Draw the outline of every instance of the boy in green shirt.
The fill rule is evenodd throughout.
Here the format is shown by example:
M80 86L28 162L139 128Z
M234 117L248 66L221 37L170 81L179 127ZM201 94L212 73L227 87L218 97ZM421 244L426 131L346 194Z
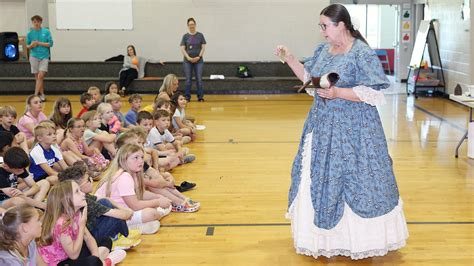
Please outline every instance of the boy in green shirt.
M31 71L35 76L36 83L35 88L35 95L38 95L42 101L45 101L44 88L44 78L48 70L48 66L50 55L50 49L53 45L53 42L51 34L49 30L41 27L43 19L38 15L34 15L31 19L33 26L32 30L28 33L26 39L27 47L30 51L30 56L29 60L31 65Z

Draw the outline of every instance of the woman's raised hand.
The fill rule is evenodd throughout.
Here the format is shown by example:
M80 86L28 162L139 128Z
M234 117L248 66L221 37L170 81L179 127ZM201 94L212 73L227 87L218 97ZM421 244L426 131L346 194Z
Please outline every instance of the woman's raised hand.
M276 48L275 53L276 57L277 55L283 63L287 61L291 54L286 46L282 45L278 45Z

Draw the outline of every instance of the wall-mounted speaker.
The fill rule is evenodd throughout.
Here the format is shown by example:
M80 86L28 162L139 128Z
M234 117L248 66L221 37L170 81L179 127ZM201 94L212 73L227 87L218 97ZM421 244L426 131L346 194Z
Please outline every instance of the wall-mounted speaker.
M19 43L18 34L15 32L0 32L0 60L7 61L17 61L19 58L19 49L18 45Z

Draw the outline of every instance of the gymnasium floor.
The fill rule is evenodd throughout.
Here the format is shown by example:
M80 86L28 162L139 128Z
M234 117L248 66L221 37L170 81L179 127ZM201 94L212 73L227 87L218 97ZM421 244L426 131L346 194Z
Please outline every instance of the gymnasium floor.
M454 159L454 149L467 127L468 109L446 99L421 97L416 100L403 94L387 95L387 105L379 108L402 199L410 235L406 247L382 257L353 261L343 257L317 259L295 254L291 237L289 221L284 219L287 203L287 193L290 181L290 167L297 148L303 123L311 103L311 98L304 94L292 95L207 95L205 103L191 102L186 112L198 118L198 124L206 125L206 129L198 132L198 141L187 146L197 155L197 161L176 169L172 172L177 181L190 180L197 182L197 188L185 194L201 202L201 211L191 214L172 214L162 220L162 227L156 235L144 236L142 244L129 252L123 265L319 265L330 263L334 265L474 265L474 161L466 158L467 144L462 145L459 159ZM24 109L23 96L1 96L0 104L14 104L20 116ZM55 96L49 96L44 112L49 115ZM70 97L76 114L80 106L77 95ZM144 104L150 103L154 96L146 94ZM128 104L124 98L122 111L126 112Z

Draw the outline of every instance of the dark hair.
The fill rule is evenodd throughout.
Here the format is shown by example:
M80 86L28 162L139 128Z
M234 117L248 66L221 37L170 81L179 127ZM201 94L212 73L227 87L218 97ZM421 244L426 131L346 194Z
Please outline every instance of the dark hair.
M9 168L18 169L24 169L29 166L30 162L29 158L25 151L22 148L18 147L12 147L6 151L4 155L4 163L7 164Z
M321 11L320 15L323 15L331 19L332 22L336 23L343 22L347 30L349 30L350 34L355 38L360 40L367 44L369 44L368 43L358 30L354 29L354 25L352 23L350 15L348 11L343 5L339 4L331 4L325 8Z
M50 120L54 122L55 125L63 129L65 129L68 121L70 119L73 117L72 110L72 106L71 102L67 97L61 96L59 97L58 97L54 104L53 108L53 112L51 116ZM70 107L70 111L68 114L64 115L60 113L60 108L67 105Z
M178 102L179 96L183 96L184 98L184 94L180 91L176 91L178 92L175 92L171 98L171 101L170 102L177 106L178 106Z
M0 155L1 155L4 148L8 147L8 149L10 148L13 141L14 137L13 133L6 131L0 131Z
M141 121L142 120L146 119L153 120L153 118L152 114L147 111L140 111L139 113L138 111L137 118L137 123L138 125Z
M128 45L127 48L127 56L129 56L128 52L128 48L131 47L133 50L135 57L137 55L135 47L132 45Z
M86 102L86 101L90 100L94 97L90 94L91 93L85 92L81 94L80 98L80 102L83 106Z
M58 173L58 177L60 182L67 180L71 180L76 182L77 183L81 182L84 177L84 176L87 171L87 167L84 161L78 161L73 164L73 165Z
M31 17L31 21L37 20L38 21L42 22L43 20L43 18L42 17L38 15L33 15L35 16Z
M195 23L196 25L196 22L194 18L191 17L187 19L187 24L188 26L190 21L191 23L191 21Z
M111 86L115 84L117 87L118 89L118 84L116 82L112 81L109 81L105 83L105 93L103 94L107 94L111 92L109 91Z
M157 120L162 117L170 117L170 114L165 110L156 110L158 111L154 112L153 117L154 120Z

